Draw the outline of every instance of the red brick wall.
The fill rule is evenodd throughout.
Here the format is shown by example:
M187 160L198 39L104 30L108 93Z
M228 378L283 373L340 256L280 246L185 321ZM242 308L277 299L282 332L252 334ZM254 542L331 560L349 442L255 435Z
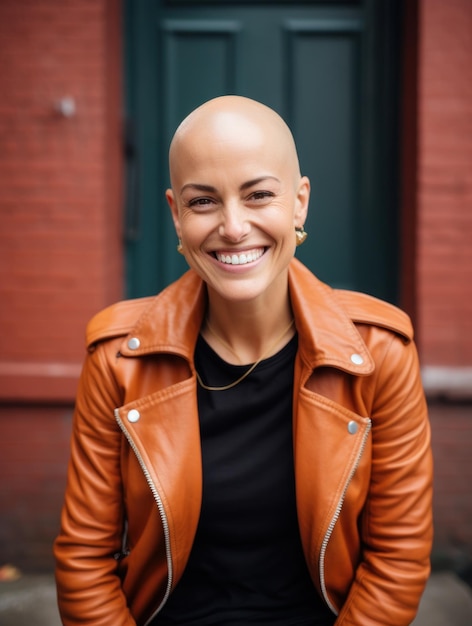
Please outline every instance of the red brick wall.
M6 559L25 569L44 569L52 566L51 543L57 531L64 486L71 413L77 378L83 357L85 323L95 311L123 296L122 207L122 109L121 8L119 0L1 0L0 5L0 459L0 566ZM77 109L74 116L66 118L55 109L59 99L73 97Z
M420 5L419 162L418 193L419 213L418 248L418 320L422 361L429 365L472 366L472 74L472 3L468 0L422 0Z
M472 564L472 499L471 495L472 467L471 445L472 439L472 416L470 406L466 405L446 403L432 403L430 407L430 418L432 429L433 452L435 464L434 493L435 541L436 550L442 557L447 556L453 559L467 557Z
M0 405L1 440L0 445L0 564L11 563L25 571L44 570L53 568L52 542L59 529L60 515L65 484L65 469L67 465L72 409L66 406L10 405Z
M93 312L121 296L123 253L120 246L120 125L121 94L117 82L122 70L116 52L109 22L110 7L119 3L102 0L65 1L60 0L28 1L3 0L0 4L0 207L0 396L52 399L73 397L77 369L82 357L84 324ZM54 109L62 97L73 97L77 114L67 119Z
M436 369L433 386L446 392L457 385L460 395L468 397L463 403L431 401L430 405L435 473L434 487L435 553L446 560L472 562L472 454L472 202L472 2L468 0L421 0L419 15L419 140L418 199L419 221L417 235L417 319L421 359L427 370ZM431 380L430 371L426 379Z

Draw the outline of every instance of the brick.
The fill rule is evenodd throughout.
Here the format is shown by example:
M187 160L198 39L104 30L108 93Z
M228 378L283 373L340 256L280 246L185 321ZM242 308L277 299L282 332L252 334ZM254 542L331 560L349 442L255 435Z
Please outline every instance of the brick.
M23 2L8 0L0 3L0 87L2 91L0 106L0 140L4 149L0 152L0 208L0 322L5 330L0 339L1 360L20 359L37 360L82 359L84 326L92 314L121 295L121 260L104 263L105 251L110 248L109 237L119 234L119 228L110 229L108 201L113 197L119 200L119 194L109 188L107 154L107 118L110 114L106 88L109 61L106 57L109 10L113 2L102 0ZM54 110L56 99L67 95L74 96L77 106L77 116L64 120ZM118 272L113 281L108 280L111 266ZM117 206L112 209L116 220L121 219ZM111 245L111 249L118 249L118 242Z
M423 362L430 363L468 366L472 364L472 334L470 314L464 315L464 303L472 301L472 262L470 248L472 237L472 83L464 78L469 75L472 62L472 6L468 0L455 0L445 3L440 0L422 0L420 13L421 17L419 107L420 130L418 186L419 220L418 243L418 286L420 351ZM439 326L431 321L442 316Z

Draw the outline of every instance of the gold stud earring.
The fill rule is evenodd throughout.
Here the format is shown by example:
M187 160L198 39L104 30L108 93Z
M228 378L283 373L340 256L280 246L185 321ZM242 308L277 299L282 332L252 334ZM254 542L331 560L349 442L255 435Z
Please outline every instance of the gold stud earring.
M177 251L179 254L183 254L183 248L182 243L180 238L179 237L177 248L176 246Z
M304 227L299 227L295 228L296 241L296 245L299 246L304 243L308 235L306 231L305 232Z

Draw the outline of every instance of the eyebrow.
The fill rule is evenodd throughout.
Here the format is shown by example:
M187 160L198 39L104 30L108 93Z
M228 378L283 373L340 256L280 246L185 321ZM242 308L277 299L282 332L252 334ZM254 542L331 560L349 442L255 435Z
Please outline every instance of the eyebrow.
M211 185L207 185L195 183L187 183L181 188L181 193L185 191L186 189L190 189L202 192L212 193L216 193L217 189ZM266 175L253 179L242 184L239 189L242 191L246 190L266 180L273 180L279 183L281 182L276 176Z

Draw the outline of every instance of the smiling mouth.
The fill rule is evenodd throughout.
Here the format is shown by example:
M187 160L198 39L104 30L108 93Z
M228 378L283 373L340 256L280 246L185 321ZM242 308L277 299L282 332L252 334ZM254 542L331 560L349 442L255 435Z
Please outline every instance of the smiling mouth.
M249 250L238 254L234 253L230 254L215 252L214 254L217 260L222 263L232 265L244 265L255 261L261 257L264 253L265 249L263 248L256 248L258 249Z

